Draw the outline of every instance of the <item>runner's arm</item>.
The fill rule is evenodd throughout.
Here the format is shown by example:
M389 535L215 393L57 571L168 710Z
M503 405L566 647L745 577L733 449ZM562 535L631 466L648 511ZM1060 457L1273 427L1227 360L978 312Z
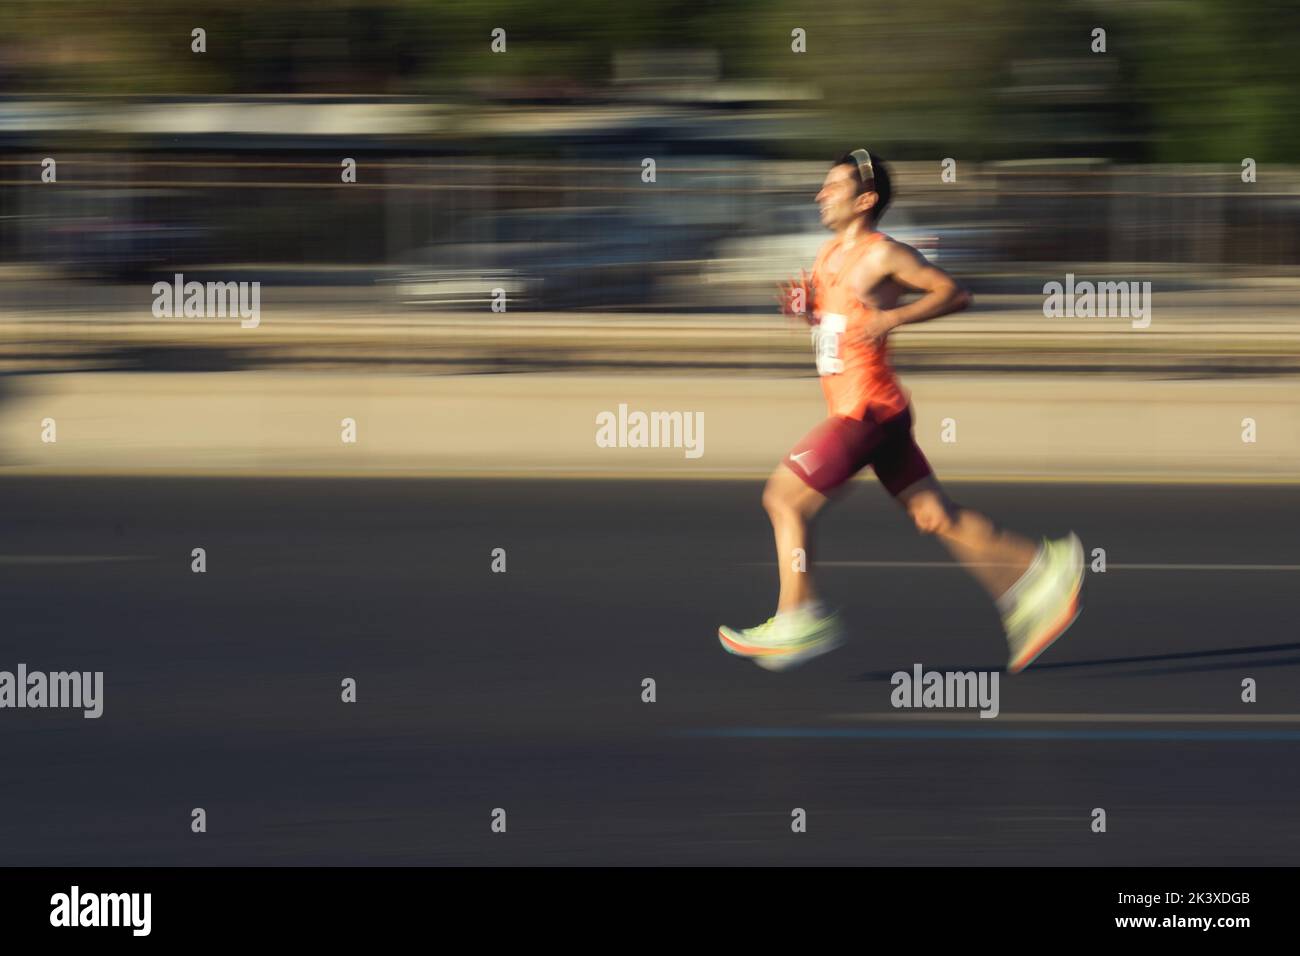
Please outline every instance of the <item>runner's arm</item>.
M925 321L962 310L968 307L972 300L970 293L958 284L952 276L931 264L911 247L903 243L893 241L882 244L883 268L895 281L923 293L916 301L880 313L881 321L889 328Z

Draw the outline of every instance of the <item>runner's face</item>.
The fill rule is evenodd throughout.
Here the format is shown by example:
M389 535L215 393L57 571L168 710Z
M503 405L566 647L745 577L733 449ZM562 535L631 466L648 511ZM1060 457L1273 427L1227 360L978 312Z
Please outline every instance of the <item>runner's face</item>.
M856 208L861 197L857 194L858 181L848 165L837 165L828 172L821 189L815 198L820 210L822 224L833 231L838 231L846 227L865 210Z

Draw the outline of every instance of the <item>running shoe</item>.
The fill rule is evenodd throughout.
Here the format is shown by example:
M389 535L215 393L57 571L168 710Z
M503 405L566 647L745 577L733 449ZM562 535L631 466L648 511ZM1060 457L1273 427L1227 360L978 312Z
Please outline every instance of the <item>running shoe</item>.
M835 649L842 643L842 632L838 616L803 607L768 619L765 623L752 628L738 630L725 626L719 628L718 636L721 644L730 653L752 659L759 667L780 672Z
M1072 533L1065 538L1045 541L1025 577L1015 586L1018 592L1013 606L1003 618L1010 654L1006 669L1010 674L1020 673L1066 632L1081 612L1080 596L1084 573L1083 551L1079 538Z

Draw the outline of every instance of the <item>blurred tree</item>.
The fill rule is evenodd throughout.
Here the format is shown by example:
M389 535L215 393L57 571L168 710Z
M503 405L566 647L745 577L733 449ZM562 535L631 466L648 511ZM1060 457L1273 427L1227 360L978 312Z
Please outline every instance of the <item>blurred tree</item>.
M976 6L964 0L636 0L617 4L603 0L168 0L6 0L0 7L0 75L10 96L34 92L151 94L316 93L416 94L469 101L484 91L574 93L607 85L616 52L643 49L717 50L725 77L810 85L822 91L823 101L809 106L819 121L820 134L791 148L800 155L821 155L848 142L875 142L896 158L1090 156L1132 160L1295 161L1300 158L1300 130L1291 120L1300 83L1300 59L1291 51L1300 35L1300 6L1280 0L988 0ZM490 34L496 26L507 30L508 54L490 53ZM190 30L207 29L207 53L190 53ZM1090 52L1091 30L1107 29L1107 53ZM808 53L791 53L791 29L807 31Z
M1300 5L1284 0L1180 0L1136 5L1131 12L1132 40L1129 53L1136 65L1132 96L1146 105L1150 115L1146 158L1157 161L1238 162L1247 155L1261 161L1296 162L1300 157L1300 129L1294 121L1300 84L1300 60L1295 51L1300 42Z

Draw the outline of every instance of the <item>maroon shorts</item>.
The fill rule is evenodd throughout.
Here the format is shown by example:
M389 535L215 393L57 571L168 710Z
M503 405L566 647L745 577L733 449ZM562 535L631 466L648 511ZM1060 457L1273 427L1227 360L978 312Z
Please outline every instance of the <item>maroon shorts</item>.
M877 420L870 407L862 421L840 416L829 417L800 440L783 462L809 486L825 495L841 486L867 465L871 465L880 481L891 495L896 497L909 486L933 473L927 460L913 438L911 411L907 409L883 421Z

